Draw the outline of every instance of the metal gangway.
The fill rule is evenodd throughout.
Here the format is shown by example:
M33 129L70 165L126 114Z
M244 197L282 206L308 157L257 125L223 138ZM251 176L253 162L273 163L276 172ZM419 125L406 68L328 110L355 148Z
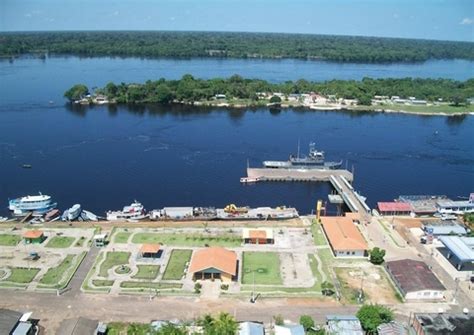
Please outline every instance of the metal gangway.
M358 213L364 216L370 215L371 210L370 209L361 195L355 191L353 187L344 176L340 175L331 175L329 179L334 188L342 198L344 202L351 211L351 212Z

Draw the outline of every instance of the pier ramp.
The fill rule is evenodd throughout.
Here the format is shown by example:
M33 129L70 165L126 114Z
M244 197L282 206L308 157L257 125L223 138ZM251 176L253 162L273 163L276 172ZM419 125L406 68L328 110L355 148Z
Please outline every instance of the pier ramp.
M353 178L353 174L349 171L341 169L335 170L302 169L279 169L257 168L247 168L247 176L259 182L262 181L292 181L315 182L329 182L332 175L338 177L343 176L347 181L352 182Z

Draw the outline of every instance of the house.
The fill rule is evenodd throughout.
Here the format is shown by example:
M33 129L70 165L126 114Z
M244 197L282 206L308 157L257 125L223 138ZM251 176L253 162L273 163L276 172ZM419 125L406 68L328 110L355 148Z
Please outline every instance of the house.
M160 244L143 244L140 249L139 252L142 258L146 258L155 259L159 258L162 256L162 252Z
M401 202L378 202L377 204L378 210L381 215L401 215L399 216L406 215L410 215L413 211L412 207L409 203Z
M385 263L386 270L404 298L408 300L440 300L444 299L444 293L446 289L444 286L424 262L410 259L403 259L401 260L389 261Z
M364 335L364 332L362 328L361 324L359 320L356 316L352 315L327 315L326 318L326 330L327 334L332 335Z
M32 335L37 333L37 320L30 320L31 313L22 314L23 313L7 309L0 309L0 334L13 335Z
M465 263L470 263L474 262L474 237L445 236L440 236L439 239L444 245L448 249L448 253L446 257L449 259L454 256L457 264L456 268L460 271Z
M411 325L414 332L410 332L417 335L459 334L474 334L474 314L470 313L462 314L427 313L415 313L412 320Z
M188 272L192 274L194 280L215 279L219 279L225 282L230 282L237 279L237 271L238 265L237 254L233 251L220 247L211 247L195 251L192 256Z
M249 244L272 244L274 243L274 239L273 230L270 228L260 228L256 229L248 228L244 228L243 231L243 237L244 243Z
M241 322L239 325L239 330L238 334L241 335L263 335L265 334L264 327L262 323L252 322Z
M97 234L93 236L94 245L97 247L104 247L107 243L107 236L109 236L105 233L101 233L103 234Z
M474 213L474 198L471 193L470 199L463 201L454 201L447 199L438 200L436 203L436 208L439 214L455 214L462 215L466 213Z
M302 325L275 325L274 328L274 335L305 335L305 333L304 329Z
M43 242L46 238L42 230L27 230L23 232L23 237L25 241L26 244L39 244Z
M367 256L368 250L368 246L364 238L357 227L354 221L357 221L355 217L349 216L336 216L332 217L326 216L321 217L321 223L325 234L333 251L333 254L337 257L363 257Z

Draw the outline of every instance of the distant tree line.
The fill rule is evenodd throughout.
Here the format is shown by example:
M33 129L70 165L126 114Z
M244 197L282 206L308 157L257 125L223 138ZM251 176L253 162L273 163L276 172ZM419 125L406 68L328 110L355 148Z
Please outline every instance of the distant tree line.
M334 80L323 82L312 82L304 80L292 81L281 83L271 83L267 81L256 79L245 79L238 75L234 75L229 78L198 79L188 74L177 80L160 79L155 81L148 80L143 84L134 83L130 84L124 83L117 84L110 82L105 87L96 89L95 94L103 94L119 103L169 103L175 101L186 102L207 101L213 99L218 95L225 94L227 100L234 98L258 101L261 92L270 93L280 92L286 95L314 92L324 95L334 95L338 98L353 99L358 99L361 104L369 105L375 95L397 96L404 98L412 96L430 101L441 100L458 104L463 104L469 98L474 97L474 78L463 82L447 79L416 79L412 78L394 79L377 79L365 78L361 81L347 80ZM89 92L88 88L82 84L77 84L65 92L65 97L72 101L79 99Z
M429 59L474 59L474 43L468 42L421 40L393 38L319 35L268 33L206 32L126 32L56 32L0 33L0 55L12 57L29 53L40 53L67 54L85 56L186 57L280 58L320 59L344 62L408 62L425 61Z

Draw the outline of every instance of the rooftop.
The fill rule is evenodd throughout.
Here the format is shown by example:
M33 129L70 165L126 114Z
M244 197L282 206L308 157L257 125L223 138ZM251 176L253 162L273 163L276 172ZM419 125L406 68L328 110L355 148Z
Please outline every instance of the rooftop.
M270 228L244 228L243 231L243 237L244 239L249 238L268 239L272 239L274 238L273 234L273 230Z
M10 334L14 328L21 317L22 313L16 311L5 309L0 309L0 334Z
M447 199L445 200L441 200L437 201L437 206L441 207L442 208L459 207L463 207L470 208L468 207L474 208L474 202L469 201L465 200L459 201L455 201Z
M434 335L457 334L474 334L474 314L449 314L429 313L426 314L415 314L415 317L420 324L421 324L426 335Z
M350 315L329 315L325 317L329 334L348 335L363 335L364 333L359 320L356 316Z
M228 274L234 276L236 275L237 261L237 256L235 252L221 247L211 247L195 251L192 256L191 263L189 268L189 272L193 273L202 271L207 269L214 268Z
M251 322L243 322L239 324L239 335L264 335L264 328L263 324L259 323Z
M27 230L23 232L23 236L24 238L35 239L40 237L44 235L43 231L39 230Z
M153 254L158 253L161 247L159 244L143 244L140 249L140 253L148 253Z
M274 329L275 331L275 335L305 335L305 332L303 326L299 325L284 325L278 326L280 325L275 325Z
M378 202L378 207L380 211L385 212L408 212L412 211L412 207L409 203L399 202Z
M474 261L474 237L445 236L441 236L439 239L459 260L464 262L467 261Z
M424 262L408 259L399 260L386 262L386 267L389 272L400 288L405 293L427 290L438 290L442 291L446 289L444 286L428 267Z
M321 217L321 222L325 232L334 250L367 250L368 246L364 238L354 223L352 218L344 216L335 216L333 217Z

